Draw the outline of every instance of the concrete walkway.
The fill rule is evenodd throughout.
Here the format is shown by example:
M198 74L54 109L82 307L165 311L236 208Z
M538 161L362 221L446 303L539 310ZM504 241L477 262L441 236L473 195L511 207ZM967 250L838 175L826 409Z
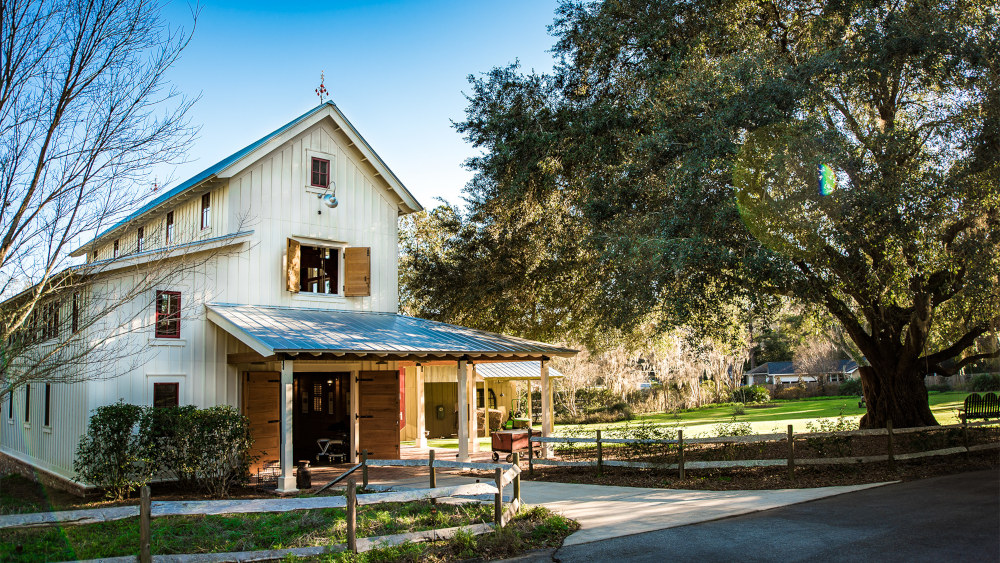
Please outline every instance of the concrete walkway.
M522 499L526 504L542 505L579 522L582 528L566 539L564 546L575 545L634 534L704 522L766 510L879 486L886 483L822 488L748 491L710 491L601 486L544 482L522 482Z
M742 491L712 491L625 487L530 481L522 481L522 501L529 505L542 505L579 522L581 529L568 537L563 545L568 546L743 515L885 485L884 483L819 488ZM423 488L429 486L425 469L418 475L380 477L374 472L370 484L399 488ZM477 478L457 473L439 473L437 483L439 487L467 483ZM511 494L509 485L505 490L505 495ZM491 479L481 478L486 483Z

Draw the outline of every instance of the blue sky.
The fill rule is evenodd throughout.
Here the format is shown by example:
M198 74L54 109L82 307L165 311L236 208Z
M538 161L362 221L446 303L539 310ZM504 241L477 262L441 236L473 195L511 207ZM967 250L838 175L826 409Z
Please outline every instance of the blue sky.
M461 163L475 152L451 126L451 120L462 120L469 86L466 77L519 59L524 70L550 71L554 60L549 52L554 41L546 29L555 16L556 0L488 2L422 2L407 0L372 2L227 2L206 0L201 8L192 42L168 77L172 84L187 96L201 96L190 114L193 124L201 126L199 137L188 152L188 163L156 171L161 184L169 177L175 185L318 104L314 91L324 70L330 96L421 203L430 208L438 196L458 204L462 188L471 177ZM191 26L190 7L184 2L168 4L165 16L171 25Z

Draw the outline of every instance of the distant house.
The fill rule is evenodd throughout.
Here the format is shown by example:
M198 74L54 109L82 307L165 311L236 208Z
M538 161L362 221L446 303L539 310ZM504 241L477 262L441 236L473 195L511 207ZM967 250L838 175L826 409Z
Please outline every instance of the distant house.
M797 369L792 361L776 362L767 362L745 373L745 381L747 385L765 384L782 385L794 384L800 381L807 383L816 382L821 379L825 382L832 383L840 382L857 377L858 365L854 360L840 360L833 370L820 373L810 373Z

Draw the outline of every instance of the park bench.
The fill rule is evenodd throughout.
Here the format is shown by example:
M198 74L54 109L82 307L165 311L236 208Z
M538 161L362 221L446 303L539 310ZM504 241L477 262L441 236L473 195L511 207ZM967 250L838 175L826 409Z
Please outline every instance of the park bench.
M963 423L970 419L980 418L984 419L995 418L1000 418L1000 400L995 393L988 393L983 396L975 393L966 397L963 408L959 410L959 415Z

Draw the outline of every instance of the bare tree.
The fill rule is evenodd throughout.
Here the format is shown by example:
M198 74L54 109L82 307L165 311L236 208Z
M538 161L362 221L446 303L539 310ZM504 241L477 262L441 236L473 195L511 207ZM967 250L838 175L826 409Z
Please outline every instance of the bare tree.
M135 301L148 294L150 285L203 263L205 256L180 260L167 249L139 260L116 260L73 265L72 246L108 228L139 206L150 167L179 161L195 132L185 116L192 102L167 85L164 76L188 43L191 33L171 28L161 19L159 3L145 0L16 0L0 3L0 279L0 340L3 352L0 400L20 384L34 380L71 381L88 371L73 368L79 362L99 362L128 353L107 336L138 329Z

